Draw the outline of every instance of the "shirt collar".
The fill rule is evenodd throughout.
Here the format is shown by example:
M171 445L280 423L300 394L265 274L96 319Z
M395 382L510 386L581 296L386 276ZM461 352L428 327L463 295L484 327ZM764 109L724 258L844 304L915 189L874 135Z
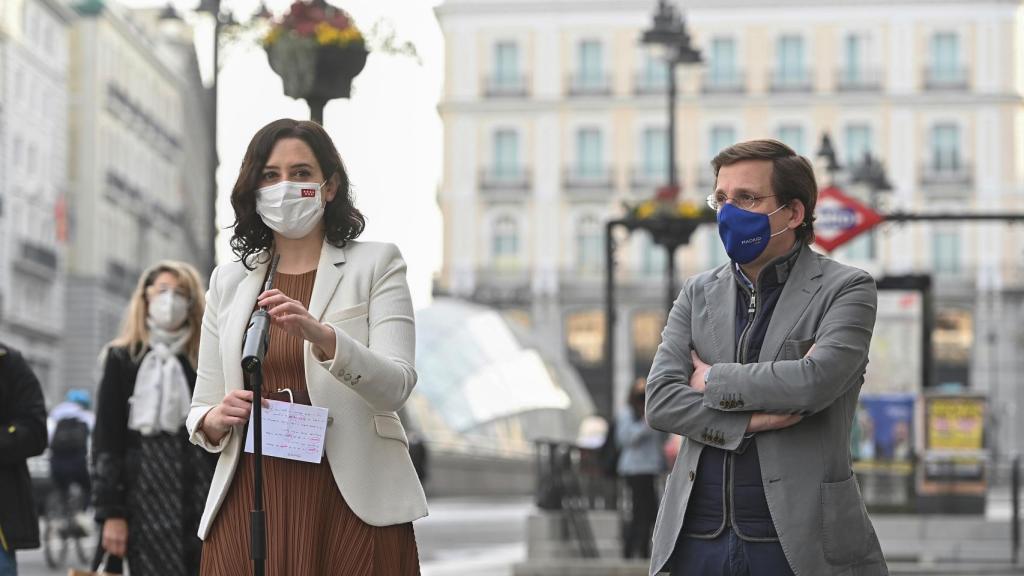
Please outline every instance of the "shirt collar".
M769 263L760 271L759 285L764 286L781 285L785 283L797 261L804 244L798 240L790 250L790 251ZM749 290L753 289L754 285L744 272L738 263L732 262L734 275L741 286Z

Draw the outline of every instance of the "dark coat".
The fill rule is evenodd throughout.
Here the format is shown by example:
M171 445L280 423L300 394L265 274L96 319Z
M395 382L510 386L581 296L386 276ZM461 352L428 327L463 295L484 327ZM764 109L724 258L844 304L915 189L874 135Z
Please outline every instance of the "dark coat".
M26 462L27 458L40 454L47 448L46 410L40 383L21 354L17 351L0 344L0 507L0 546L13 550L35 548L40 545L38 519L32 493L31 481Z
M129 400L133 394L140 362L134 360L126 347L110 347L106 355L102 375L97 393L97 410L92 439L93 477L93 491L92 498L97 520L109 518L129 518L131 514L128 502L128 496L133 488L138 475L142 435L138 431L128 430ZM194 388L196 373L184 355L178 356L190 388ZM183 423L181 431L183 442L187 442L187 435ZM141 361L142 353L136 357Z

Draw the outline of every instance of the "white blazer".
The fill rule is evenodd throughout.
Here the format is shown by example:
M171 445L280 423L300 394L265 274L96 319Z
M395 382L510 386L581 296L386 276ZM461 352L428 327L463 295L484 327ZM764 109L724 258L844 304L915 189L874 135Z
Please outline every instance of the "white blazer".
M414 368L414 315L406 277L406 266L396 245L350 241L341 249L324 242L309 307L312 316L335 327L336 348L333 360L318 361L308 341L304 343L305 376L312 404L329 410L325 450L337 487L354 513L369 525L384 526L409 522L427 515L426 501L408 452L408 439L396 412L405 403L417 380ZM243 336L265 278L269 259L264 254L252 272L236 261L216 267L210 279L200 345L197 381L186 425L192 442L220 455L198 532L204 540L228 490L243 448L243 426L235 426L216 446L197 428L204 415L222 400L229 390L243 388L243 373L240 366Z

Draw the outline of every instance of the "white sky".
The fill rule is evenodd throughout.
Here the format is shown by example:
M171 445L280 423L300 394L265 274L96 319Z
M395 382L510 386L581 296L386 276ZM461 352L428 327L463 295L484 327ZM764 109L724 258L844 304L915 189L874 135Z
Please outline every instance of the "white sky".
M399 246L408 264L410 289L417 309L429 303L433 273L440 268L442 251L441 215L436 200L441 174L443 144L440 119L436 110L442 85L444 56L442 35L432 11L438 0L330 0L332 4L348 10L361 30L368 31L377 20L384 18L391 22L400 39L414 42L423 65L408 57L371 53L363 72L354 80L351 100L332 100L324 111L324 127L336 143L354 186L355 205L366 215L367 227L360 239L393 242ZM264 50L256 44L238 44L222 49L219 94L218 149L220 154L218 224L222 228L231 224L233 217L228 197L250 138L265 124L282 117L309 119L307 103L284 96L280 78L269 67ZM212 21L208 16L187 16L196 26L196 47L201 66L208 75L212 58ZM222 8L233 12L240 21L257 11L259 0L222 0ZM229 230L218 237L218 262L230 260ZM267 0L267 6L278 17L290 6L290 0ZM188 13L199 4L193 0L172 0L179 13ZM120 0L129 7L148 7L164 4L158 0Z

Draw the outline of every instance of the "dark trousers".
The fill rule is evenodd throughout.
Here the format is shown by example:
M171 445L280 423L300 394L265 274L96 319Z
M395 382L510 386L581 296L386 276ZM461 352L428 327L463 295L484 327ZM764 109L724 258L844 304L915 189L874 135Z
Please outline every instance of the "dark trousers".
M727 528L715 539L700 539L681 535L669 564L671 576L789 576L793 575L779 542L750 542L740 539L731 528Z
M651 474L627 475L625 477L632 504L632 517L626 528L623 540L623 557L628 558L649 558L653 530L656 518L658 504L655 489L655 476Z
M82 489L82 499L78 504L83 511L89 506L91 487L91 482L87 462L84 456L80 458L62 459L51 459L51 477L57 490L60 494L63 502L67 503L71 486L76 484Z

